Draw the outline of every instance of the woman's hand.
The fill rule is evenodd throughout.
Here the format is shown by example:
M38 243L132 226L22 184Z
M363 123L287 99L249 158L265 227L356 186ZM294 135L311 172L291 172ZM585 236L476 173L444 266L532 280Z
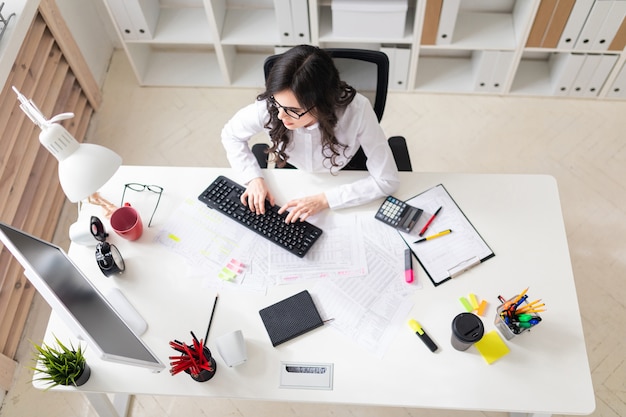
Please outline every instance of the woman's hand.
M251 211L257 214L265 214L265 200L268 199L272 207L275 203L274 197L269 190L263 178L259 177L250 181L240 199L243 205L248 206Z
M287 209L291 209L285 220L288 223L296 222L297 220L304 221L309 217L329 207L325 194L321 193L322 194L295 199L288 202L279 209L278 213L280 214L284 213Z

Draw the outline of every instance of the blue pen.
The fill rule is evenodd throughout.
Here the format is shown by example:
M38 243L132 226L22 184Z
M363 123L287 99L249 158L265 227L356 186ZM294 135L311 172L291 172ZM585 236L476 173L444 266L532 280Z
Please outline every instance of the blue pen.
M525 302L528 296L527 295L523 295L525 296L521 297L519 301L514 305L513 309L515 310L520 305L524 302Z

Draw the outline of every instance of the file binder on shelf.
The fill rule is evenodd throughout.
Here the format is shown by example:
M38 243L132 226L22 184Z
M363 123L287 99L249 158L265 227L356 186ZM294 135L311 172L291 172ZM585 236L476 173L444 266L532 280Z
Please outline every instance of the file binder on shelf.
M474 79L473 91L488 91L491 82L498 56L498 51L486 51L476 50L472 54L473 81Z
M298 0L274 0L274 4L279 34L280 41L282 45L296 45L306 43L310 43L308 5L306 1Z
M549 62L552 94L556 96L567 96L585 59L585 55L576 53L555 53L550 58Z
M479 91L495 93L502 92L506 83L509 70L511 66L514 55L514 51L474 51L472 57L474 72L474 91Z
M612 1L608 0L597 0L594 4L587 18L575 44L574 50L590 50L610 10Z
M609 75L613 69L618 59L618 55L602 55L599 63L594 73L587 84L586 90L584 96L587 97L596 97L602 89Z
M461 0L443 0L438 27L436 44L441 45L451 44L460 6Z
M526 47L530 48L533 47L541 47L544 36L548 28L558 2L558 0L542 0L539 4L532 27L527 39Z
M584 97L587 87L587 86L597 67L601 59L601 55L595 54L587 54L585 57L583 62L570 89L569 96L576 97Z
M150 40L154 38L157 24L160 13L160 6L158 0L106 0L123 37L126 40Z
M489 85L487 90L490 92L502 92L504 88L506 82L508 78L508 74L512 64L514 56L514 51L498 51L497 58Z
M616 34L610 44L608 50L618 52L623 50L626 46L626 17L622 22Z
M279 35L281 45L293 45L295 41L291 13L291 0L274 0L274 5Z
M107 3L123 39L126 40L137 40L137 33L124 4L123 0L107 0Z
M399 232L432 282L436 286L458 276L479 264L495 256L493 252L474 227L442 184L439 184L406 201L406 203L423 209L425 213L433 214L440 206L440 211L426 234L430 235L450 228L452 232L440 237L430 240L414 243L420 239L419 232L431 216L427 215L422 216L411 233Z
M134 25L137 32L137 38L140 40L150 40L155 37L156 27L159 19L160 9L159 0L125 0L126 8Z
M575 3L575 0L556 0L544 1L540 3L535 20L527 41L526 47L531 48L556 48L562 35Z
M577 0L574 5L571 12L564 29L557 46L557 49L573 49L576 42L594 3L594 0Z
M591 46L591 49L598 51L604 51L608 49L612 41L616 35L626 15L626 1L622 0L613 1L610 9L594 41Z
M429 0L426 2L421 39L421 45L435 45L437 41L437 36L443 0Z
M408 80L408 74L410 63L410 58L411 50L408 48L388 47L384 46L379 49L389 57L389 89L401 90L405 90Z
M615 79L610 89L607 94L607 97L614 98L626 98L626 65L624 65Z
M294 34L295 44L310 43L310 39L311 39L309 30L310 24L309 19L308 2L300 0L291 0L291 14L293 26L292 30Z
M576 1L574 0L559 0L555 8L551 19L542 39L541 46L543 48L549 48L553 49L556 48L563 33Z

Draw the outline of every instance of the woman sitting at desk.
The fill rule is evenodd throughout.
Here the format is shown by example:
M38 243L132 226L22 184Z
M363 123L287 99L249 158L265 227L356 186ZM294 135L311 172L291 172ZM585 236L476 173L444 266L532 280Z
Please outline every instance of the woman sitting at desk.
M347 164L361 146L367 158L369 176L352 183L329 189L323 193L290 200L279 209L281 213L288 209L287 222L303 221L310 216L328 208L334 209L358 205L393 193L399 185L398 171L390 147L368 99L339 78L339 73L330 56L320 48L301 44L285 52L274 64L266 80L266 90L258 96L256 102L240 109L222 130L222 142L231 166L240 172L247 188L241 197L242 203L258 214L265 212L264 202L266 198L274 205L274 198L263 178L262 171L248 144L251 137L265 129L272 141L268 151L278 167L284 167L288 162L295 167L310 172L328 172L335 174Z

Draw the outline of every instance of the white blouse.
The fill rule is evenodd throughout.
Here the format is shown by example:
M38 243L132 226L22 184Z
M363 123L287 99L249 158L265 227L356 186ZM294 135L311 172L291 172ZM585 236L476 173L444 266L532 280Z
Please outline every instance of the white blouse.
M330 208L335 209L359 205L393 193L399 187L399 178L396 164L386 138L368 99L358 93L342 114L338 114L338 122L335 129L335 134L339 143L346 145L345 154L341 150L335 160L343 167L361 146L367 158L367 168L370 175L354 182L326 190L325 194ZM240 172L241 178L246 184L254 178L263 177L262 170L259 166L248 144L251 137L262 131L270 132L264 126L269 117L265 101L256 101L237 112L224 126L221 135L223 145L227 153L227 157L232 167ZM330 159L324 158L319 123L292 131L293 137L285 152L289 157L288 162L296 168L310 172L331 172ZM332 167L333 174L338 171L339 167Z

